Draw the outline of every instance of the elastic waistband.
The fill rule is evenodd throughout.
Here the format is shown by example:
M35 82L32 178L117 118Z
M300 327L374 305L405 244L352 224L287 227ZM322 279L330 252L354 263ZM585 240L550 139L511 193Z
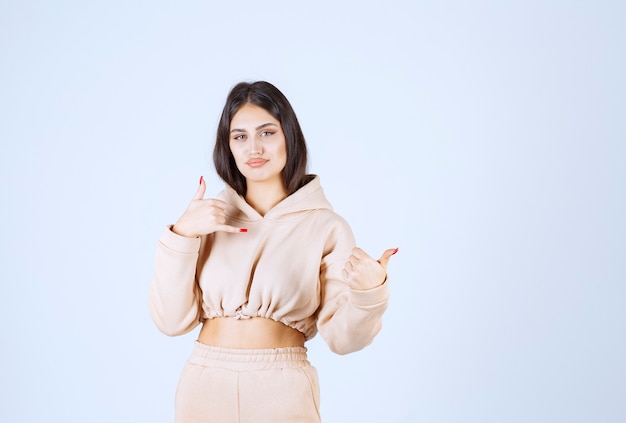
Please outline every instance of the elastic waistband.
M196 341L189 361L194 364L209 367L216 367L225 368L233 370L252 370L272 368L291 367L300 367L311 366L307 359L307 347L285 347L269 349L244 349L219 347L207 345Z

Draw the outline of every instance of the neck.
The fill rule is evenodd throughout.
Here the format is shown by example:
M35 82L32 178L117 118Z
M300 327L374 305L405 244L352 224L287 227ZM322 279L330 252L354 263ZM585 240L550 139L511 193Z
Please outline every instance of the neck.
M257 183L249 181L247 183L247 192L245 198L247 203L254 208L257 212L263 216L281 201L287 197L287 193L281 181L278 183Z

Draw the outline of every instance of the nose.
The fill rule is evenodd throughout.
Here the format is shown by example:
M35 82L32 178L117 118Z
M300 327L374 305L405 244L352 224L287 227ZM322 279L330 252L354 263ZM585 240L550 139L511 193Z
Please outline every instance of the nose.
M263 153L262 143L255 137L251 139L249 144L250 148L250 154L253 155L259 155Z

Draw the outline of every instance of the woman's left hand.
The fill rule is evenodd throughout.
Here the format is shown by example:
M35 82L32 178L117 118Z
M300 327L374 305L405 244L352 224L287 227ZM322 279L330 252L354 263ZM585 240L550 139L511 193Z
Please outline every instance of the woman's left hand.
M364 290L371 289L381 285L385 282L387 274L387 267L390 257L398 252L398 248L385 250L379 260L374 259L361 249L356 246L352 251L352 253L345 265L342 274L349 281L351 289Z

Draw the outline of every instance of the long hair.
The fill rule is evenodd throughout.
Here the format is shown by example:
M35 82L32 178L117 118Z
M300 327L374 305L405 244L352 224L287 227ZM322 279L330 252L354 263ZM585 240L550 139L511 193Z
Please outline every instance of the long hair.
M245 177L241 174L237 167L230 148L230 127L233 116L245 105L250 104L263 108L280 122L285 138L287 158L282 174L283 185L289 196L310 181L306 174L307 162L307 149L305 139L293 108L283 93L270 83L263 81L258 81L252 83L242 82L234 86L228 96L219 121L213 156L214 163L217 174L239 194L245 197L247 189Z

